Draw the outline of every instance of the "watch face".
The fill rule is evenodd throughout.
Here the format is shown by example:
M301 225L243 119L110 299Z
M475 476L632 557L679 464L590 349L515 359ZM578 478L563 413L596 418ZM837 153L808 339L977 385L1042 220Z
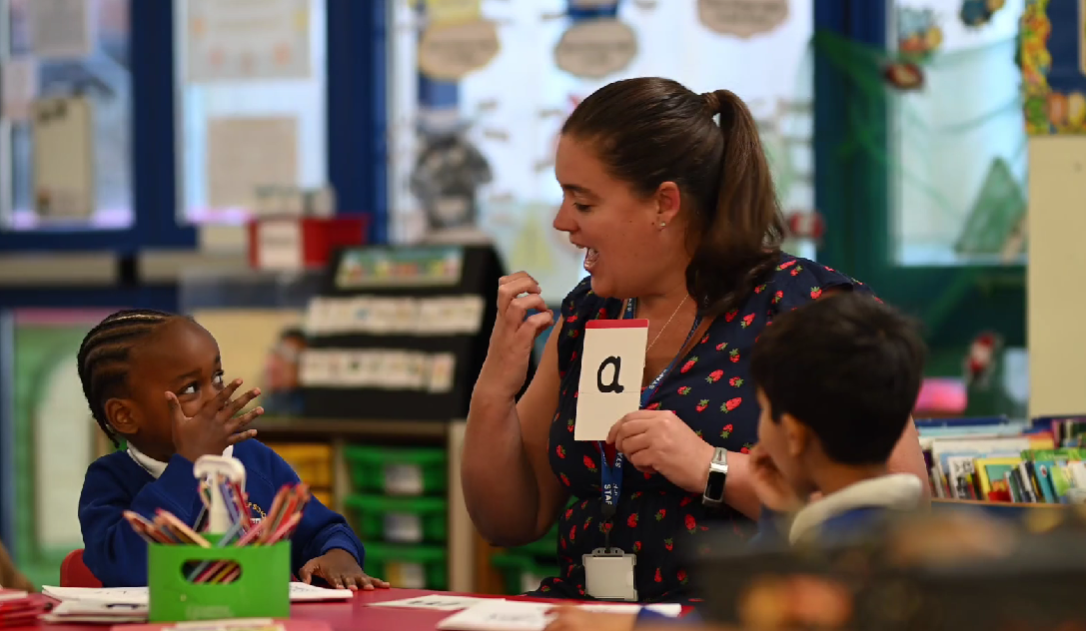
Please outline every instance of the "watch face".
M706 489L705 496L711 500L723 500L725 480L726 476L723 472L715 471L711 471L709 477Z

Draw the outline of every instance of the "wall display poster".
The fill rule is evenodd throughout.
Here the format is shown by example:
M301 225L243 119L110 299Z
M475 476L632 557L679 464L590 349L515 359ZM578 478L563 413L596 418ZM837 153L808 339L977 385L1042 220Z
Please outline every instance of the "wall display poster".
M463 249L453 246L443 247L396 248L369 248L348 250L343 253L336 275L336 286L340 289L355 289L371 287L422 286L453 286L460 283L463 264Z
M208 121L206 144L207 150L206 173L208 204L215 209L243 208L250 209L257 207L257 191L270 186L296 186L298 182L299 144L297 118L290 116L271 116L267 117L229 117L215 118Z
M500 44L496 22L483 18L479 0L428 0L425 5L427 25L419 39L417 58L420 71L431 79L441 81L457 81L472 72L488 65L499 54Z
M309 30L310 26L310 0L185 0L187 81L195 83L247 79L305 79L311 74Z
M714 32L746 38L773 30L785 22L789 13L789 0L698 0L698 12L701 23Z
M33 0L28 2L32 48L34 56L44 60L68 60L79 59L89 56L94 50L94 26L89 8L94 4L88 0Z
M94 213L96 204L93 132L93 112L91 103L83 97L39 100L33 103L33 117L34 167L33 171L35 212L43 219L87 219Z
M0 98L2 98L2 117L10 121L17 122L30 121L33 102L37 97L39 89L39 66L35 57L21 57L11 58L4 62L0 71L0 78L3 82L0 86Z
M562 36L555 48L555 62L559 68L577 77L591 79L600 79L625 69L638 54L638 43L636 35L631 27L616 19L607 18L580 21L571 26Z

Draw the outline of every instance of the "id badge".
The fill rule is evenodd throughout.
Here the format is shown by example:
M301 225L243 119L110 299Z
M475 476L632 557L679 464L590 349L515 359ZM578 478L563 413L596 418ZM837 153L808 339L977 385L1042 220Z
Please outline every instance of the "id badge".
M583 555L583 561L586 577L586 594L600 600L611 600L635 602L639 599L635 587L634 570L636 563L636 556L625 552L618 548L597 548L590 554Z

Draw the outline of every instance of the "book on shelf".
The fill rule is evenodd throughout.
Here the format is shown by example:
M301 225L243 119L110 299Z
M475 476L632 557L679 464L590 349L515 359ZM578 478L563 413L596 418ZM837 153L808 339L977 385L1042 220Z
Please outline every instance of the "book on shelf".
M1002 417L951 420L935 424L919 421L918 425L933 496L945 499L1031 504L1086 504L1086 448L1082 443L1086 433L1086 416L1034 418L1027 422L1010 421Z

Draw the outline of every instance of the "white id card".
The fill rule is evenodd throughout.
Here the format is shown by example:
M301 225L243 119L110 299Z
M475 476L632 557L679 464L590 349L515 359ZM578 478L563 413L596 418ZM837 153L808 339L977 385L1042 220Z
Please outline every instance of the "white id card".
M597 548L590 554L582 555L586 576L586 594L600 600L612 600L636 602L638 597L635 585L634 569L636 564L636 555L628 554L617 548Z

